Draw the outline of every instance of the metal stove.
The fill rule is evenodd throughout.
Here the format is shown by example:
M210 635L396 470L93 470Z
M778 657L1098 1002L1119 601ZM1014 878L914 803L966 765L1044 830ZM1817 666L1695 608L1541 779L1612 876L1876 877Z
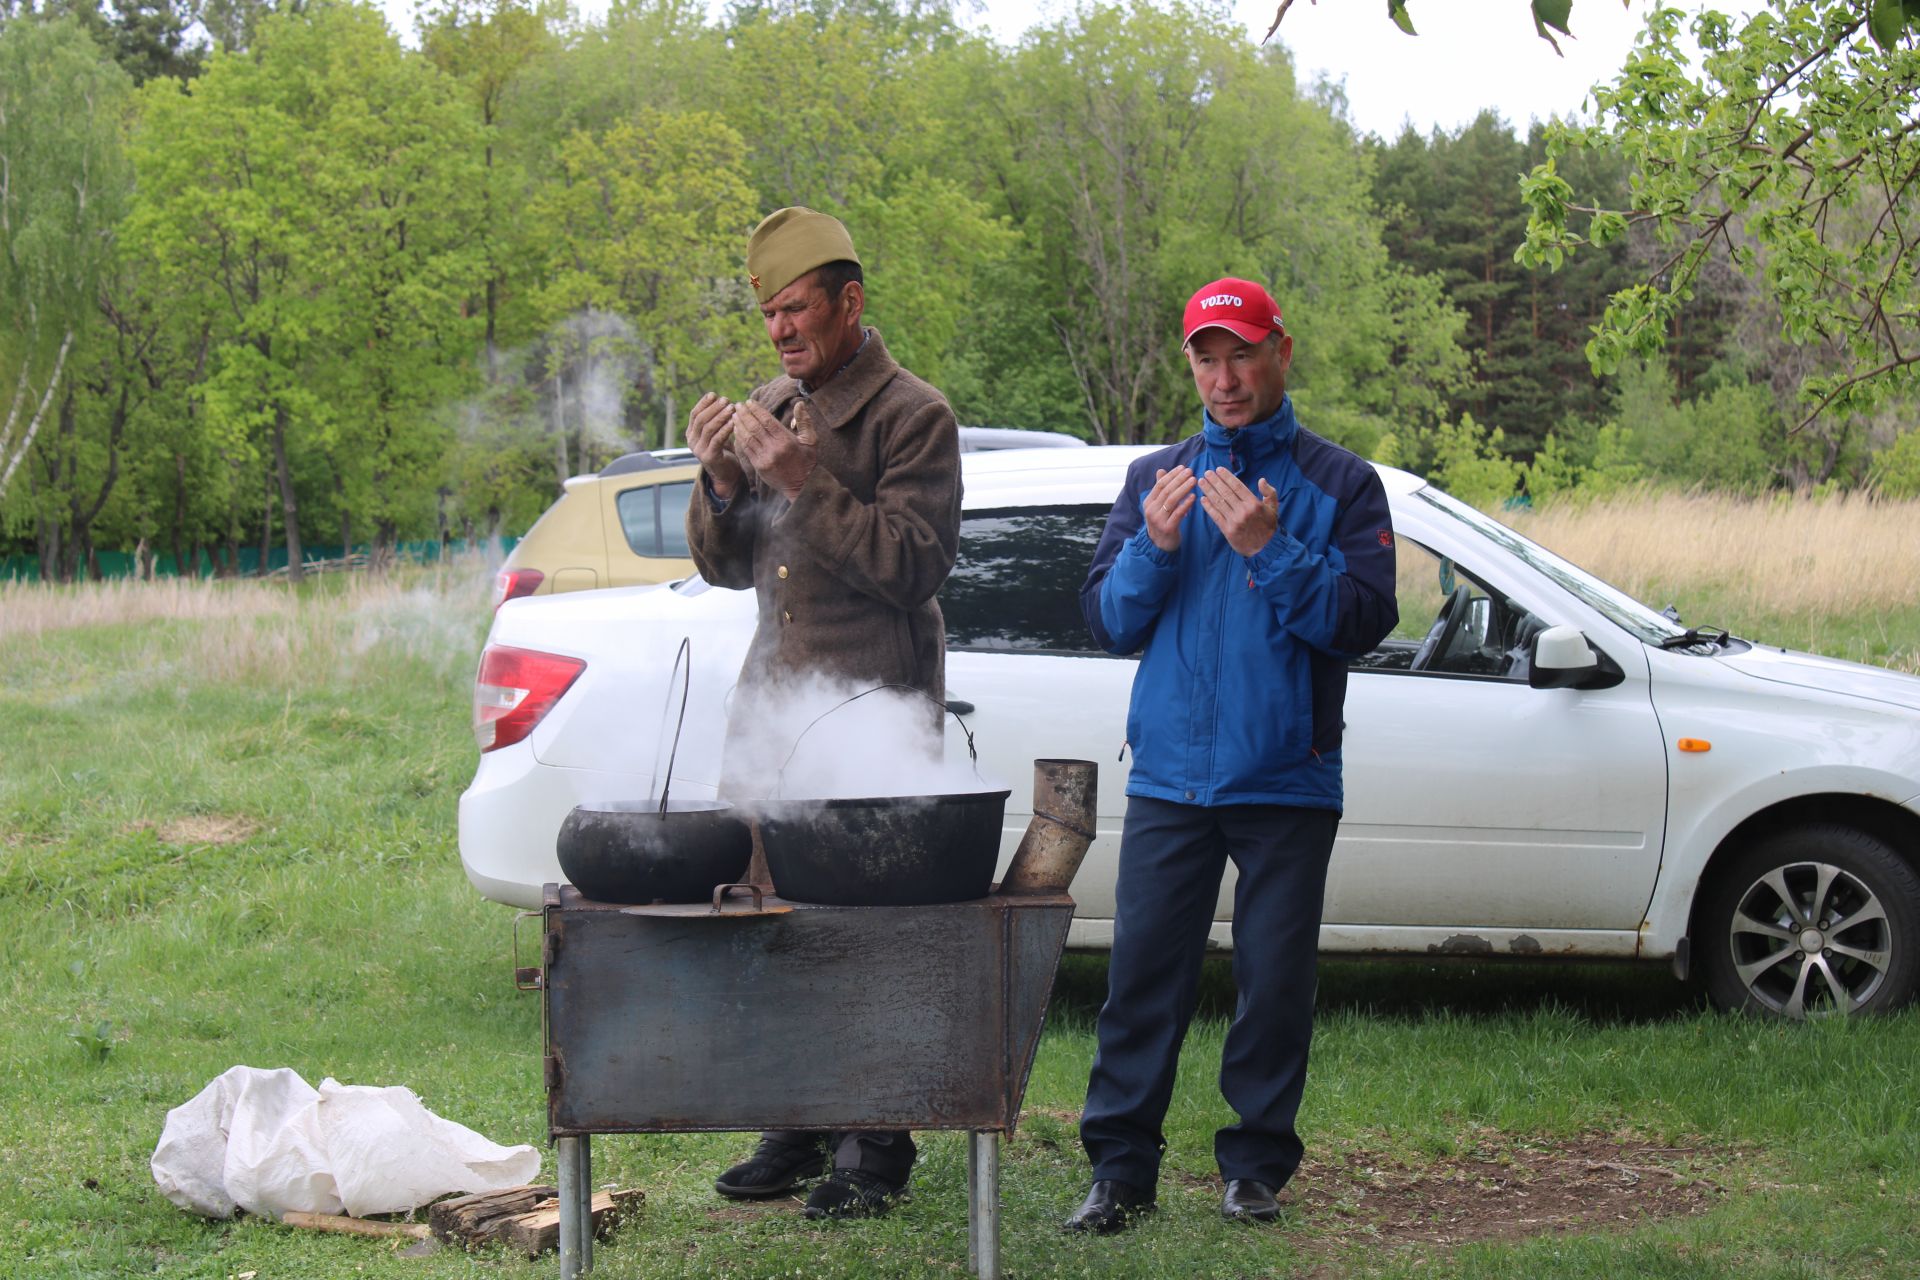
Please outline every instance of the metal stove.
M549 1131L559 1164L561 1276L572 1280L591 1268L591 1135L707 1131L897 1129L969 1132L969 1255L974 1276L999 1278L998 1143L1015 1128L1074 905L1065 893L1002 894L944 906L842 907L788 902L741 886L723 886L703 905L620 906L589 901L568 885L544 889L542 971Z

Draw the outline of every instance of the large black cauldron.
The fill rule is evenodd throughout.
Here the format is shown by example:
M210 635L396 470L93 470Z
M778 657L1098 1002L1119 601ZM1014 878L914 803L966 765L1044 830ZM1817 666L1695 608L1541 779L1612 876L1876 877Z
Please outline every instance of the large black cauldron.
M1008 790L923 796L769 801L757 805L762 843L776 893L790 901L841 906L896 906L959 902L987 896L998 853Z
M747 823L726 801L670 800L596 802L576 806L562 823L555 846L559 862L569 881L588 899L614 903L688 903L709 900L716 885L741 881L751 857L751 835Z

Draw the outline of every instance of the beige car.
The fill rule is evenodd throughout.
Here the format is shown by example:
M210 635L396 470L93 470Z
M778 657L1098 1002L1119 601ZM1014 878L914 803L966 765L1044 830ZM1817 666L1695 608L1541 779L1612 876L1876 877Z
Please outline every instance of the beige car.
M685 510L696 483L697 463L689 449L670 449L626 454L596 473L566 479L562 496L541 516L504 562L495 582L495 605L517 597L671 581L693 572L685 534Z
M673 581L694 572L684 531L686 506L696 483L697 463L690 449L677 448L625 454L595 474L568 478L561 497L542 515L505 561L495 581L495 606L517 597ZM959 430L962 452L1054 446L1081 447L1086 442L1068 434L1015 429L962 426Z

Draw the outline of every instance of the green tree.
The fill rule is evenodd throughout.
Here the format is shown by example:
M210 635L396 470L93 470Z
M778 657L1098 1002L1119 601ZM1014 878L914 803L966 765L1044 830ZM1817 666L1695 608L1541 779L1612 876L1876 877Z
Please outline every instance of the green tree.
M1423 443L1432 460L1427 472L1435 483L1463 502L1484 510L1494 510L1514 494L1522 473L1522 465L1506 457L1503 433L1498 427L1489 431L1468 414L1453 422L1440 422L1424 435Z
M1833 343L1833 364L1802 379L1800 426L1865 412L1885 397L1920 390L1920 220L1911 216L1913 184L1920 165L1913 86L1920 77L1920 7L1891 0L1769 0L1745 20L1707 10L1690 21L1677 8L1655 7L1631 59L1614 84L1597 90L1599 119L1589 127L1557 126L1549 137L1548 156L1524 184L1530 215L1523 260L1558 265L1570 254L1615 239L1631 224L1651 224L1671 247L1640 282L1616 293L1588 350L1595 369L1608 370L1659 348L1680 309L1696 297L1705 263L1719 253L1760 283L1779 313L1783 332L1797 344ZM1622 207L1578 201L1559 164L1571 149L1616 148L1632 167L1632 199ZM1701 53L1696 67L1687 48L1689 32Z
M1386 214L1384 239L1395 262L1412 272L1438 275L1448 301L1467 315L1460 342L1473 358L1473 380L1449 397L1450 413L1472 412L1478 421L1501 428L1516 451L1530 454L1550 426L1572 413L1598 419L1607 406L1604 389L1589 367L1583 349L1589 325L1598 319L1610 291L1628 280L1627 244L1585 257L1569 271L1554 275L1516 265L1511 248L1524 231L1525 213L1513 197L1539 143L1538 127L1530 140L1517 139L1497 116L1487 111L1461 130L1422 135L1409 128L1391 145L1374 143L1375 193Z
M0 427L0 502L56 404L66 404L68 359L99 313L101 280L112 258L117 227L131 179L123 154L122 136L129 89L127 78L71 18L52 21L10 21L0 28L0 392L6 395Z
M797 203L841 215L860 197L891 194L892 179L928 157L928 141L940 131L922 83L922 71L934 51L949 44L957 33L938 13L925 10L917 21L880 3L845 7L768 6L736 10L727 31L727 65L720 84L727 119L752 145L747 157L750 179L768 209Z
M1531 461L1521 468L1522 486L1535 507L1545 507L1579 486L1583 471L1571 458L1555 434L1549 430Z
M418 520L422 475L438 473L444 441L432 441L425 409L456 386L470 353L459 301L477 272L470 250L477 228L480 145L454 85L423 60L403 53L375 10L342 5L268 18L247 54L218 54L188 91L149 85L136 152L142 187L129 227L167 282L209 326L210 348L201 395L206 424L236 467L267 459L295 577L301 560L301 499L320 503L349 532L354 511L370 515L378 539L391 540L403 523Z
M197 25L198 14L194 0L48 0L40 5L37 16L43 19L69 18L77 22L129 75L136 85L157 77L187 78L199 73L207 51L207 41ZM5 3L0 3L0 22L4 22ZM33 15L34 5L26 5L27 15Z
M437 66L465 88L483 134L482 239L484 268L479 287L484 318L485 367L489 383L499 378L500 312L503 293L512 287L514 273L510 266L527 232L520 219L527 180L523 169L507 152L503 138L508 92L528 66L554 44L541 16L518 0L484 0L478 5L448 0L420 14L421 50Z
M1890 498L1909 499L1920 497L1920 430L1908 430L1889 447L1875 457L1869 480L1878 492Z
M1696 397L1678 398L1675 383L1664 357L1629 362L1617 377L1617 405L1614 420L1621 429L1631 431L1636 460L1655 478L1685 486L1750 491L1768 487L1775 479L1787 437L1768 390L1740 379L1702 388Z
M1324 105L1300 95L1283 51L1256 51L1225 23L1182 6L1164 11L1140 6L1087 8L1074 19L1034 31L971 98L975 161L1023 237L1029 313L1044 323L1070 371L1087 434L1099 441L1155 440L1191 424L1192 389L1176 341L1181 306L1197 284L1231 273L1261 279L1273 288L1297 337L1293 386L1314 427L1367 451L1388 421L1434 416L1441 391L1463 375L1466 361L1454 342L1459 320L1430 280L1397 271L1387 259L1370 197L1369 176L1348 129Z
M532 213L550 237L549 275L539 294L543 311L556 315L588 309L618 315L625 321L611 337L643 372L640 394L656 407L671 432L677 415L708 389L741 396L768 365L756 307L740 264L746 239L758 217L754 195L739 161L745 148L741 137L714 112L665 113L643 108L636 118L599 134L578 133L561 147L561 181L538 195ZM592 347L579 343L555 345L548 373L557 378Z

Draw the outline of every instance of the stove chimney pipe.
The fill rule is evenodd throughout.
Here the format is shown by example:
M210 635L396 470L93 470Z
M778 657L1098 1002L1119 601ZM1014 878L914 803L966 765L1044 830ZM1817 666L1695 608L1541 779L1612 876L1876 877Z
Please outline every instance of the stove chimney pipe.
M1038 759L1034 763L1033 817L998 892L1023 894L1063 893L1068 889L1094 836L1097 789L1097 764L1086 760Z

